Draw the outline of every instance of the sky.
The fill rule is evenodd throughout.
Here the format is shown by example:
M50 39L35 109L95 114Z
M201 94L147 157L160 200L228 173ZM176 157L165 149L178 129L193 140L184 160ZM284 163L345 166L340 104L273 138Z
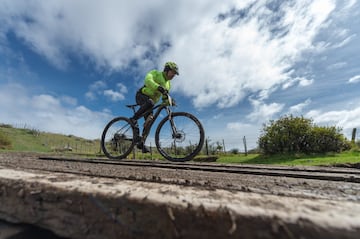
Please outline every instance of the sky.
M135 93L142 85L146 73L153 69L162 70L165 62L174 61L179 65L180 75L173 78L171 93L178 105L173 111L187 111L198 117L202 123L209 143L223 142L226 150L237 149L244 151L243 140L245 136L248 149L256 147L264 125L285 115L302 116L312 119L316 125L340 127L346 137L351 138L352 128L360 128L360 5L359 0L231 0L226 1L184 0L173 1L157 0L148 1L132 0L46 0L0 0L0 123L93 139L100 138L103 128L110 119L120 115L130 117L133 113L124 105L135 103Z

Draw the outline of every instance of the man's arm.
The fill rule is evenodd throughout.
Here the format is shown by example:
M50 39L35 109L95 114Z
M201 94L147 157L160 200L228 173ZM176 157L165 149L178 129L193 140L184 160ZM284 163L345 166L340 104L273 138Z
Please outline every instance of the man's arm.
M159 87L159 85L155 80L155 76L153 72L154 71L152 71L148 73L145 78L145 86L149 88L154 91Z

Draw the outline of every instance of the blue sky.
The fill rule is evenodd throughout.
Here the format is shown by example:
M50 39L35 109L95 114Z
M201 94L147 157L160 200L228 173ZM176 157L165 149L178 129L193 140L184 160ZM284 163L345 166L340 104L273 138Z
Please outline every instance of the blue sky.
M351 129L360 127L360 53L360 4L358 0L290 0L286 1L268 0L217 1L210 4L204 0L195 1L181 0L171 3L164 0L145 1L106 0L102 1L88 0L40 1L0 0L0 122L16 125L27 125L40 130L79 136L91 139L99 138L106 123L112 118L119 115L130 116L130 111L123 105L134 103L135 92L142 84L146 72L152 69L161 69L166 61L176 61L181 73L172 81L172 93L178 104L177 111L190 111L201 120L205 128L206 136L212 143L225 141L226 149L236 148L243 150L243 136L247 138L248 148L255 147L263 124L289 114L311 118L317 125L340 126L347 137L351 137Z

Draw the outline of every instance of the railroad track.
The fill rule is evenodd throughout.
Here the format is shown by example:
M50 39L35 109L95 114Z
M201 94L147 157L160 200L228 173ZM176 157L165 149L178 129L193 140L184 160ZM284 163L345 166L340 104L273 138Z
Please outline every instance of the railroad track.
M198 171L219 173L242 174L266 176L310 179L343 182L360 183L360 170L355 169L351 169L319 167L283 167L279 166L245 165L205 163L197 163L189 162L181 163L152 161L128 160L111 160L94 158L96 159L82 159L58 157L49 157L38 157L39 160L50 160L67 162L97 164L132 167L140 167L177 170L181 170Z

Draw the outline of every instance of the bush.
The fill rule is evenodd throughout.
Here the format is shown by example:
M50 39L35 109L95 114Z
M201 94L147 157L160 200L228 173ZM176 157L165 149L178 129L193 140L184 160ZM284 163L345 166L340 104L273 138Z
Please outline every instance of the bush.
M233 154L239 154L239 149L235 148L233 149L232 149L229 151Z
M259 146L262 152L269 155L281 153L307 153L305 154L314 153L339 152L341 151L350 149L351 145L340 132L341 129L334 127L321 127L314 125L311 119L307 119L303 117L295 117L291 116L285 116L276 121L271 120L269 124L263 126L262 134L259 139Z
M13 128L13 126L9 124L4 124L2 123L1 122L0 127L5 128Z
M355 142L355 146L360 148L360 140L358 140Z
M340 133L340 129L333 127L324 127L314 126L311 132L311 137L309 141L313 145L311 148L314 153L336 152L340 152L342 151L351 149L351 143L345 139L345 137Z
M0 133L0 149L7 149L11 148L11 142L9 138L4 134L1 131Z

